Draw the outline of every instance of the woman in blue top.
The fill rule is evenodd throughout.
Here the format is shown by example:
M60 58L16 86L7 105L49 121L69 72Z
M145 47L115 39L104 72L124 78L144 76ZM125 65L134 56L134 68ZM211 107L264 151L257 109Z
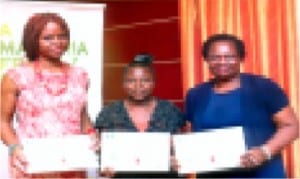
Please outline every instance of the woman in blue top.
M241 156L241 166L245 170L234 170L223 172L215 172L203 174L197 174L197 177L227 177L275 178L286 177L280 153L284 147L285 147L298 137L299 128L295 113L289 104L288 98L282 89L274 82L262 76L240 73L240 63L244 60L245 52L244 42L240 40L235 36L228 34L217 34L210 37L203 45L202 54L208 64L210 72L215 77L211 80L189 90L186 97L186 115L187 123L192 131L197 132L209 129L213 129L234 126L242 126L244 131L245 139L248 150L245 154Z

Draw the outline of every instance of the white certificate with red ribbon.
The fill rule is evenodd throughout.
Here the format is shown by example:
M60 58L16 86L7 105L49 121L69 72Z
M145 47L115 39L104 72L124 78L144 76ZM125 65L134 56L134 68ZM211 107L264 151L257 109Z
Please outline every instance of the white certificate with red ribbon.
M40 173L60 171L65 171L84 170L94 168L99 168L99 163L98 158L95 152L91 149L92 143L91 138L87 135L71 135L69 136L60 137L38 138L30 138L22 139L22 143L24 150L24 154L28 162L28 165L26 169L26 173Z
M102 171L106 168L110 168L116 171L168 171L170 167L170 133L148 132L101 132L101 154L100 156L101 160L100 167Z
M246 149L243 131L242 127L230 127L220 129L208 130L204 132L199 132L183 134L179 134L173 135L173 139L175 154L175 156L180 167L178 171L180 173L186 173L197 172L197 173L213 171L223 170L235 168L240 168L240 156L245 153Z

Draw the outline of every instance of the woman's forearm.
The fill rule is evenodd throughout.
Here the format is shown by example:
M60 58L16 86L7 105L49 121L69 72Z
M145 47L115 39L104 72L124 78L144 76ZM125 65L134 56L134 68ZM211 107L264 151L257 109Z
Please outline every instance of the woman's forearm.
M298 124L288 124L290 125L286 125L279 127L277 131L274 135L265 145L268 149L273 157L274 154L275 155L280 152L288 145L292 143L295 139L299 137L299 131Z
M18 138L12 125L12 122L5 121L1 121L1 140L2 140L4 144L8 145L17 144L20 142Z

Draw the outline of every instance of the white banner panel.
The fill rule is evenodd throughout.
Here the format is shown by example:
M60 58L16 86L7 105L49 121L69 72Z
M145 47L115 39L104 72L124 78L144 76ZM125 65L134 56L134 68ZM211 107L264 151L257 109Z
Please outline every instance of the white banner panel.
M95 3L86 3L39 1L0 1L0 77L4 74L7 69L17 65L24 59L24 53L22 50L21 42L23 27L26 22L31 15L36 12L55 12L60 14L67 22L70 28L71 37L69 49L63 58L63 60L76 65L81 66L87 70L90 79L90 83L88 97L88 112L93 122L102 105L102 70L103 64L102 60L103 56L103 11L106 5ZM0 159L1 163L0 172L0 178L7 178L7 167L3 166L5 160L7 160L7 151L1 142L0 144Z

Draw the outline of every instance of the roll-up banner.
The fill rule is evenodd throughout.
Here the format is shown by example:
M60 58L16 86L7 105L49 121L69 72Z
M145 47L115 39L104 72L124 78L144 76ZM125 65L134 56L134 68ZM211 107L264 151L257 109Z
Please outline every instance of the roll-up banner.
M93 3L84 3L49 1L0 1L0 77L6 72L6 70L19 64L26 59L21 45L21 41L24 25L32 14L38 12L55 12L60 14L67 22L70 28L71 37L70 46L63 58L63 60L86 69L88 73L90 82L89 84L88 99L88 111L92 121L94 121L97 114L101 108L102 104L102 93L103 41L103 15L105 4ZM0 179L9 178L7 164L3 161L7 161L7 148L0 141L0 159L1 163L0 172Z

